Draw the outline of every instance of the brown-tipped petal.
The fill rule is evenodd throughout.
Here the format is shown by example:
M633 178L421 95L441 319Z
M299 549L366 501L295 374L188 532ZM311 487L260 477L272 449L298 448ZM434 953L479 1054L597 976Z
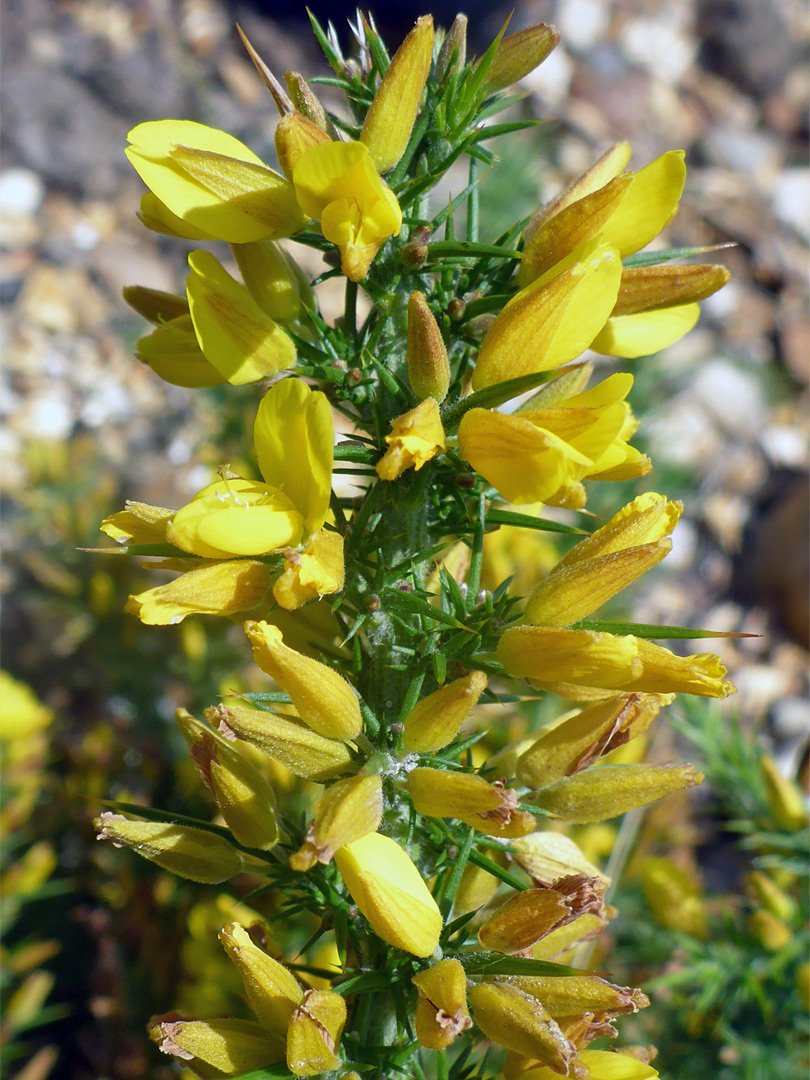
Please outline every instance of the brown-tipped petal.
M309 828L304 845L290 857L290 866L296 870L308 870L316 861L322 864L329 863L337 849L377 830L381 822L383 806L381 777L377 774L356 776L337 782L326 789L316 804L314 819Z
M412 980L418 991L418 996L415 1023L417 1037L424 1046L433 1049L443 1049L451 1045L456 1036L472 1026L466 1002L466 975L459 960L448 958L414 976Z
M482 983L472 988L469 995L476 1023L488 1038L509 1050L550 1066L563 1075L570 1075L572 1066L578 1061L578 1050L563 1034L559 1027L538 1001L514 986Z
M488 835L506 838L524 836L535 828L535 819L530 813L520 810L516 793L498 781L491 783L476 775L423 768L418 768L409 773L408 790L416 812L427 816L455 818Z
M682 305L705 299L723 287L730 279L730 273L724 266L713 264L692 266L665 265L646 267L624 268L616 303L611 316L635 314L641 312Z
M482 947L506 953L522 952L558 926L572 918L572 909L564 895L552 889L532 889L517 893L505 901L480 927L478 937Z

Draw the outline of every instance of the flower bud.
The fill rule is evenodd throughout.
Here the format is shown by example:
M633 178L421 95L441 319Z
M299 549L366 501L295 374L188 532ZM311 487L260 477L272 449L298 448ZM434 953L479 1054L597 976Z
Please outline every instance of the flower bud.
M230 923L219 932L219 939L229 958L235 965L241 976L248 1001L259 1022L277 1038L284 1040L292 1011L303 1001L304 992L291 972L267 954L254 943L246 929L238 923Z
M238 842L246 846L267 850L278 842L278 829L275 812L275 793L267 780L226 738L201 724L184 709L177 709L176 720L182 733L189 743L193 762L211 791L227 825Z
M344 573L343 538L336 532L320 529L313 533L302 551L287 549L285 556L284 570L273 586L273 595L277 603L286 610L291 611L318 597L339 592L344 586Z
M476 774L444 771L426 768L416 768L408 775L408 790L417 813L432 817L455 818L488 835L507 838L523 836L535 829L536 820L532 814L520 810L517 795L513 790L507 789L502 781L491 783Z
M393 481L411 466L417 472L437 454L444 452L446 443L438 405L435 399L428 397L412 410L394 419L391 423L391 433L384 438L389 448L375 466L377 474L384 480Z
M579 976L516 976L508 979L509 984L518 986L521 990L538 999L549 1014L556 1019L586 1013L605 1013L611 1016L635 1013L649 1005L649 999L641 990L612 984L599 977L583 975Z
M293 71L287 71L284 76L291 100L300 114L313 123L331 139L338 139L338 134L326 111L310 86L300 73Z
M312 1076L336 1069L340 1061L336 1051L346 1020L347 1012L344 998L333 991L312 989L306 992L302 1002L291 1015L287 1037L286 1059L288 1068L297 1076Z
M760 942L765 949L770 952L778 952L790 944L794 938L794 933L788 925L767 910L758 910L749 916L749 927L751 932Z
M127 157L144 182L167 208L185 223L204 231L212 238L238 243L292 235L303 227L306 220L297 203L292 184L270 169L240 141L225 133L190 121L164 120L140 124L129 132Z
M779 828L789 832L796 832L808 823L808 809L799 787L781 773L775 761L767 754L760 759L760 774L764 783L766 800L773 820Z
M408 304L407 327L407 364L410 384L418 399L433 398L440 404L447 395L450 379L450 372L446 348L440 329L423 293L416 291L411 294Z
M627 268L623 270L617 300L611 316L631 315L647 311L684 305L708 298L730 280L730 272L721 265L707 264L694 266L667 265Z
M483 672L474 671L466 676L446 684L438 690L419 701L404 719L403 746L407 753L427 753L443 748L455 738L462 724L486 687L487 679Z
M572 920L572 909L565 895L553 889L528 889L510 896L480 927L478 936L481 947L505 953L518 953L528 948L558 926Z
M591 765L604 753L643 733L657 714L661 705L660 697L652 695L630 694L609 698L560 723L555 724L545 730L518 759L516 773L521 782L534 789L544 788L562 778L579 772Z
M436 67L436 73L440 79L444 77L455 54L456 58L454 66L454 70L462 70L466 64L467 42L467 31L468 19L466 15L457 14L447 32L438 55Z
M175 625L191 614L207 614L229 616L249 612L264 600L269 591L271 575L268 566L262 562L246 559L240 559L201 566L182 574L172 581L129 597L125 610L135 615L146 625Z
M377 935L390 944L420 957L430 956L437 946L442 927L441 913L419 872L404 850L393 840L379 833L371 833L335 852L335 862L352 898Z
M277 125L275 133L275 145L279 163L284 173L290 180L293 176L295 165L306 152L316 146L322 145L331 141L330 136L316 123L299 112L294 111L283 116Z
M219 724L220 729L226 736L246 740L291 770L296 775L319 783L348 771L352 760L350 752L343 741L324 737L296 718L251 708L221 706L206 712L206 718L213 724Z
M297 871L307 871L317 862L325 865L330 862L336 850L377 830L381 822L383 806L381 777L377 774L369 775L359 775L337 782L326 789L320 797L315 808L314 818L307 831L305 842L297 852L290 856L290 866Z
M466 975L463 967L457 959L446 959L415 975L412 980L418 991L415 1024L417 1038L423 1046L437 1050L444 1049L451 1045L457 1035L471 1027L472 1023L467 1007L466 994Z
M578 1061L578 1050L564 1035L559 1026L548 1014L539 1002L515 986L499 983L483 983L471 988L469 996L476 1022L487 1038L511 1051L550 1066L558 1073L570 1075L572 1066Z
M531 801L550 813L569 821L581 823L609 819L678 791L701 783L704 777L690 765L664 766L639 766L600 766L561 780L534 795Z
M128 847L162 868L178 875L198 882L214 884L227 880L243 870L242 858L226 839L219 834L191 827L152 821L136 821L106 810L94 821L98 840L111 840L116 847Z
M300 290L302 282L294 262L277 244L271 241L260 241L254 243L232 245L231 250L248 291L259 308L271 319L277 321L289 321L295 319L300 311Z
M349 683L333 669L286 646L278 628L266 622L247 622L244 627L253 649L254 660L261 669L272 677L289 695L300 718L316 732L328 738L351 739L363 728L358 700Z
M607 885L611 881L596 868L584 855L576 843L569 837L561 833L546 830L536 832L513 841L510 845L512 857L537 884L550 885L562 878L575 874L584 874L590 877L600 877Z
M661 857L648 857L643 862L641 874L642 887L645 898L657 921L661 925L689 935L699 940L705 940L707 935L706 912L701 884L695 873L691 874L668 859Z
M484 87L488 93L501 90L519 81L540 65L559 43L559 34L553 26L540 24L522 30L501 40L484 80Z
M284 1043L257 1023L236 1019L220 1019L208 1021L181 1018L178 1013L170 1013L150 1020L148 1034L162 1052L185 1061L195 1061L218 1070L217 1075L235 1077L282 1061L284 1057Z
M615 304L621 276L621 262L614 247L596 242L581 251L579 260L549 281L542 278L517 294L496 318L483 341L472 379L473 390L479 390L505 380L535 372L547 371L566 364L581 354L603 326Z
M359 140L368 147L377 170L382 173L394 167L406 149L418 112L420 101L431 66L434 34L432 15L420 17L395 54L379 86L366 116Z
M746 891L765 909L771 912L775 917L784 921L792 921L796 915L796 905L793 899L777 885L775 881L764 872L755 870L747 874L745 879Z

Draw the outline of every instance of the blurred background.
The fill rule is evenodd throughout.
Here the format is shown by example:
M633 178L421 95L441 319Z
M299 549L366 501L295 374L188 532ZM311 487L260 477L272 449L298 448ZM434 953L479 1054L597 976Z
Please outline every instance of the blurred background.
M18 1080L126 1078L165 1075L144 1033L145 1021L224 977L203 943L214 924L216 895L94 847L90 820L104 797L211 815L171 722L177 705L199 709L242 678L244 651L237 628L200 618L172 628L145 628L122 612L127 595L154 581L135 561L77 551L99 545L99 521L131 499L177 507L209 480L212 468L250 453L241 438L256 392L234 389L193 392L164 384L132 356L144 326L119 297L127 283L181 291L187 246L146 231L134 217L143 188L122 155L128 129L145 119L188 118L228 130L273 164L274 106L234 32L237 21L277 76L292 68L310 76L331 74L307 26L303 3L212 0L6 0L2 26L2 114L0 171L3 509L3 782L4 1019L0 1028L0 1060ZM743 632L756 637L693 643L722 653L740 692L707 717L684 716L682 727L704 733L703 754L723 754L738 767L688 806L680 800L646 824L642 849L670 860L699 892L711 891L723 921L751 913L743 882L750 866L726 825L741 815L759 828L773 827L757 763L767 749L786 776L801 774L808 723L808 383L810 379L808 111L810 16L803 0L528 0L515 4L510 31L542 21L556 24L562 44L524 83L519 111L551 122L501 144L502 162L484 180L482 218L487 240L547 199L614 141L630 139L637 168L672 146L687 150L687 189L666 246L735 243L715 256L733 272L732 283L705 303L699 327L664 355L633 362L638 440L653 455L655 488L687 504L671 556L632 609L634 619ZM668 1074L747 1076L731 1035L719 1039L715 1000L695 1019L695 993L687 987L638 1037L704 1043L707 1056L686 1061L673 1049ZM513 5L469 4L471 51L482 53ZM392 52L422 8L402 1L372 8ZM333 19L346 46L350 5L316 0L310 6L320 20ZM651 925L663 915L631 889L627 902ZM751 1022L767 1047L774 1003ZM594 858L608 857L614 836L592 837ZM423 6L448 25L456 10L443 2ZM766 1051L751 1080L763 1080L776 1065ZM754 793L745 807L735 803L743 775ZM700 951L707 936L693 925L687 936ZM692 753L666 742L658 755Z

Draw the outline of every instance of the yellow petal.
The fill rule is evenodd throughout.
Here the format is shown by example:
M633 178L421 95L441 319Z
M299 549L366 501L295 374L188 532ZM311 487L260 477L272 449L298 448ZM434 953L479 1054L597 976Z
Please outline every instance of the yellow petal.
M342 996L332 991L311 989L306 993L303 1001L296 1009L291 1018L287 1036L286 1059L288 1068L297 1076L314 1076L336 1069L339 1064L339 1058L336 1051L347 1016L346 1003Z
M675 214L683 190L686 172L684 150L673 150L665 153L644 168L634 174L632 182L620 206L607 223L601 235L603 241L616 247L622 258L644 247L658 235Z
M94 822L100 840L111 840L115 846L126 846L162 868L185 878L203 883L215 884L227 880L242 871L242 859L238 852L223 836L196 828L154 821L138 821L105 810Z
M147 544L164 543L166 539L166 527L175 512L168 509L134 501L127 501L123 510L101 521L100 530L120 544Z
M208 361L200 348L190 315L183 315L157 327L148 335L138 340L136 351L137 358L152 369L163 380L172 384L189 388L218 385L226 381L225 377Z
M639 641L631 636L619 636L585 630L575 630L528 626L507 630L500 639L497 651L498 657L510 675L532 678L546 682L576 682L584 685L618 689L630 689L630 683L642 674L642 666L638 658Z
M574 202L580 200L603 187L620 174L629 161L632 152L629 142L623 141L611 147L583 174L575 179L547 204L536 211L525 230L527 241L542 225Z
M246 929L240 923L229 923L219 933L219 939L228 956L241 975L248 1001L258 1020L271 1033L282 1040L286 1035L287 1028L291 1014L304 998L304 992L292 973L280 963L269 956L255 943Z
M675 307L663 308L630 315L614 316L608 319L603 328L589 346L598 353L630 359L653 354L672 345L692 329L697 322L700 314L699 303L693 303Z
M196 250L189 255L190 274L187 279L187 293L191 315L199 345L207 360L230 382L237 385L258 380L291 367L295 363L296 351L291 338L259 307L246 288L231 277L210 253Z
M379 833L372 833L336 851L335 862L352 898L377 935L390 944L420 957L430 956L437 946L442 927L441 914L421 875L403 849L393 840Z
M483 409L471 409L463 417L458 430L459 448L464 458L510 502L520 505L546 501L568 480L583 474L592 463L591 459L551 432L539 427L521 415L507 415Z
M131 144L126 151L129 160L149 188L172 213L191 226L219 239L239 243L266 238L292 235L306 222L297 206L291 185L282 177L266 167L258 157L238 140L224 132L189 121L164 120L140 124L127 135Z
M191 614L209 614L225 616L249 612L266 597L270 583L270 569L263 563L250 560L235 560L204 566L182 574L173 581L130 597L125 609L148 625L175 625Z
M451 682L421 700L407 715L404 721L403 748L409 753L424 753L440 749L454 739L464 721L477 702L488 682L483 672L473 671L468 675Z
M648 1064L625 1053L599 1050L582 1050L580 1057L582 1064L587 1067L590 1080L650 1080L659 1076L658 1071ZM530 1068L520 1074L521 1080L558 1080L559 1073L546 1066Z
M650 766L640 765L618 766L602 765L560 780L536 793L532 798L532 802L549 812L568 821L583 823L606 820L652 802L674 792L701 783L704 776L689 765L667 766Z
M264 554L299 541L304 522L288 497L276 488L266 484L240 479L217 481L199 492L190 503L178 510L167 529L167 538L182 550L208 558L220 558L236 555L255 555Z
M434 38L432 15L420 17L395 54L379 86L366 116L359 140L368 147L377 170L384 172L394 167L404 152L411 134L431 64Z
M284 1043L254 1022L235 1019L222 1019L207 1021L182 1019L173 1013L163 1017L157 1017L150 1021L149 1035L162 1052L187 1061L195 1059L201 1063L200 1067L210 1066L218 1071L217 1075L233 1077L273 1064L283 1059Z
M384 438L389 447L384 456L376 463L375 469L382 480L393 481L411 466L417 472L430 460L445 449L445 437L437 401L429 396L412 410L394 419L391 423L391 433Z
M331 492L331 476L333 460L334 429L328 401L323 393L311 390L301 379L284 379L271 388L260 403L254 426L254 441L260 469L267 483L283 489L304 519L309 533L320 529L326 519Z
M247 244L232 245L232 251L248 290L256 303L269 318L275 321L289 321L295 319L300 311L300 279L293 260L279 245L271 241L261 241Z
M621 262L614 247L599 242L569 267L550 280L542 278L517 294L494 321L481 347L471 383L476 390L529 373L551 370L574 359L587 347L604 324L615 304L621 276Z
M284 571L273 586L273 595L279 605L287 610L292 611L316 597L333 594L343 589L344 575L343 538L337 533L320 529L313 533L302 553L292 551L286 555Z
M194 227L172 212L151 190L143 195L140 202L140 208L137 215L141 222L152 231L177 238L208 241L214 239L209 233L202 229Z

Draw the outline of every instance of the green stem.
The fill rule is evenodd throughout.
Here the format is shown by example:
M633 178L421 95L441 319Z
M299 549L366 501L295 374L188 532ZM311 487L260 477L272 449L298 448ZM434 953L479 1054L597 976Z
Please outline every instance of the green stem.
M467 228L466 232L467 240L473 243L477 242L479 234L479 223L480 195L477 183L478 171L478 160L471 156L469 167L469 184L471 188L467 204Z

